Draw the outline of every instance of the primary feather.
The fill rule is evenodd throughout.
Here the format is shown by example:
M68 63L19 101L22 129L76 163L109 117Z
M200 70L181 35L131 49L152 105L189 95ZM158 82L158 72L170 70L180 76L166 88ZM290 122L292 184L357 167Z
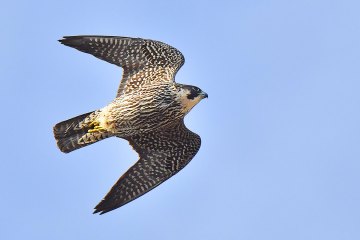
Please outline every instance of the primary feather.
M123 68L123 76L115 99L109 104L103 108L59 123L54 126L54 135L60 150L67 153L109 137L115 136L127 140L139 155L139 160L124 174L120 178L105 197L95 208L95 213L103 214L124 205L151 190L181 170L195 155L199 150L201 141L200 137L186 128L183 121L184 116L201 100L207 97L206 93L194 86L178 84L174 81L176 73L184 63L184 58L180 51L162 42L138 38L99 36L73 36L58 40L63 44L93 55L98 58Z

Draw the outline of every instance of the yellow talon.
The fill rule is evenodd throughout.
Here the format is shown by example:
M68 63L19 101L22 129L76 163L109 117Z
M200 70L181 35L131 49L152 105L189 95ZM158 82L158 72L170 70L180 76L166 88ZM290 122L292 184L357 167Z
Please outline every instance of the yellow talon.
M90 127L95 126L99 126L99 122L93 121L89 123L88 126Z
M88 133L98 132L101 131L105 131L105 130L104 128L100 126L98 122L92 122L88 125L91 127L94 126L93 128L88 130Z

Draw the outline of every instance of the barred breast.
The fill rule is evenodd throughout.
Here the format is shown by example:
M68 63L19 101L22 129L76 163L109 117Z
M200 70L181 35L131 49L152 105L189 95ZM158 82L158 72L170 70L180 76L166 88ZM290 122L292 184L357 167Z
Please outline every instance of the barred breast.
M120 137L124 137L148 132L165 127L174 121L183 117L181 104L176 97L176 87L168 84L148 87L140 91L117 98L107 106L101 110L98 119L102 127Z

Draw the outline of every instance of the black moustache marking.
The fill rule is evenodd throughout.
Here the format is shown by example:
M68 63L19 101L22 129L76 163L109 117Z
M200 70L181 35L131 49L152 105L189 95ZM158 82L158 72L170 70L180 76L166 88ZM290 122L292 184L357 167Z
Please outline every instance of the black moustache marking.
M190 94L188 95L187 96L188 99L192 100L199 95L198 93L194 91L190 91Z

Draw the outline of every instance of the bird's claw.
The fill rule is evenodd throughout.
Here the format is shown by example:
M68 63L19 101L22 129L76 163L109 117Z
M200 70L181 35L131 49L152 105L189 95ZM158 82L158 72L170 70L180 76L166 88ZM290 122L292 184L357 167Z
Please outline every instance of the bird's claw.
M101 131L105 131L105 129L99 125L99 122L96 122L94 121L90 123L89 126L94 128L88 130L88 133L98 132Z

